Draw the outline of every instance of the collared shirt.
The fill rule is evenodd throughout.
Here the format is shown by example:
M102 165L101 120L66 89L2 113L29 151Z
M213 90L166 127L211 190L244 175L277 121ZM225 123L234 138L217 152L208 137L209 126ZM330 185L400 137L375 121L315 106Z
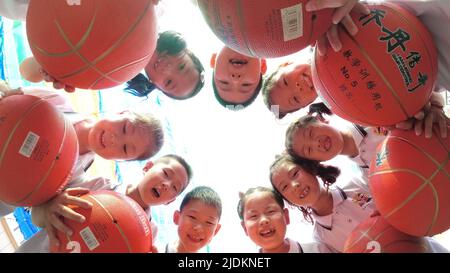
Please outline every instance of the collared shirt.
M330 188L333 200L333 211L331 214L323 216L318 216L313 211L312 215L315 221L314 229L313 233L314 239L327 245L333 252L343 252L345 241L355 227L369 217L373 212L375 208L371 197L354 183L351 182L343 188L335 187Z
M378 145L386 139L386 136L384 132L378 132L377 128L371 127L365 127L354 125L349 127L349 129L354 139L355 143L359 150L359 155L350 159L358 164L362 172L364 180L368 182L368 174L370 165L372 160L376 155Z

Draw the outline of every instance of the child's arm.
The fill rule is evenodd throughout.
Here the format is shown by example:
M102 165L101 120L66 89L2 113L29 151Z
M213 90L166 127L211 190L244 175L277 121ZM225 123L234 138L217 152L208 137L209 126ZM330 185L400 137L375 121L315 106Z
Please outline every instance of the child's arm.
M406 130L410 130L414 128L416 135L421 135L424 130L426 138L431 138L433 126L436 122L439 126L439 130L442 138L447 138L447 128L450 124L450 119L446 116L443 108L444 106L444 99L441 94L437 92L433 92L428 103L412 118L409 119L396 125L396 128Z
M332 20L333 25L329 29L326 34L322 35L317 41L318 51L320 55L325 55L327 50L327 43L329 43L333 49L333 50L338 51L341 49L342 45L339 38L338 33L338 23L341 23L351 36L356 35L358 30L353 20L349 14L352 10L366 15L370 14L370 10L364 5L357 2L360 0L310 0L305 7L307 11L316 11L321 10L327 8L335 8L335 12L333 13Z
M85 217L77 213L69 207L69 205L78 206L87 209L92 208L92 204L88 201L80 198L77 196L88 193L90 189L84 188L69 188L46 203L42 205L32 208L32 220L34 224L45 229L49 237L50 248L59 246L59 242L56 236L56 231L58 230L67 234L70 236L72 232L61 220L62 217L74 220L81 223L85 221Z

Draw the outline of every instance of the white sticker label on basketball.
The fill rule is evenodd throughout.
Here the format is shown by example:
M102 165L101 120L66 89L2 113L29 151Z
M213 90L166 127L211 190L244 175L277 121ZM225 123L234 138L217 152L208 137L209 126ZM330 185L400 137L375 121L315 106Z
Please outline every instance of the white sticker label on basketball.
M81 5L81 0L66 0L66 2L69 6L78 5L78 6Z
M89 227L86 227L80 231L80 234L83 240L88 247L90 251L91 251L99 246L99 243L92 231L91 231Z
M284 42L289 41L303 36L302 4L298 4L293 6L285 8L280 10L281 11L281 15L283 27Z
M30 157L34 150L39 139L39 136L36 134L30 131L24 141L18 153L28 158Z

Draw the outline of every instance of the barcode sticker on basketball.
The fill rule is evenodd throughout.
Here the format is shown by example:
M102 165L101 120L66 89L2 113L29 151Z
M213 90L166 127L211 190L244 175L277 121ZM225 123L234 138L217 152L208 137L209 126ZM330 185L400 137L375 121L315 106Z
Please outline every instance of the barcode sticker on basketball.
M293 6L281 9L281 15L283 27L284 42L289 41L303 36L302 4L298 4Z
M80 235L85 243L88 247L90 251L91 251L99 246L99 243L92 231L91 231L89 227L86 227L80 231Z
M39 135L36 134L30 131L27 135L18 153L28 158L30 157L34 150L39 139Z

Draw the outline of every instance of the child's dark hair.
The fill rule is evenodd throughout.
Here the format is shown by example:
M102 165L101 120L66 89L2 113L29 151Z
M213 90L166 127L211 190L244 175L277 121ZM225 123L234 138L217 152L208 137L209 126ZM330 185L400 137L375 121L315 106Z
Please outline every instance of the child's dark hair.
M220 219L222 211L222 203L220 198L216 191L215 192L212 188L205 186L198 186L189 192L185 195L180 206L180 213L186 205L191 201L194 200L198 200L206 204L215 208L216 208L219 218Z
M214 80L214 75L215 73L213 71L212 83L214 94L217 101L223 106L228 109L238 111L236 110L241 110L254 102L260 92L263 82L262 73L260 76L259 82L257 86L254 91L253 95L247 100L243 102L239 103L235 103L227 101L221 98L218 92L218 90Z
M292 141L295 131L300 128L307 128L309 125L319 123L324 120L323 114L332 115L331 110L323 103L315 103L310 105L308 114L291 123L286 131L285 140L285 146L288 153L296 158L296 154L293 150L293 141Z
M324 165L317 161L298 158L293 157L285 153L284 155L278 156L272 164L270 168L270 180L273 187L275 191L282 195L274 185L273 177L273 173L284 163L290 163L294 164L298 166L303 170L314 176L318 176L322 181L327 189L331 185L336 182L337 177L340 175L340 169L334 166ZM305 207L296 205L283 197L283 198L289 204L298 208L302 212L305 219L309 222L314 223L311 213L312 212L310 207Z
M240 199L238 203L237 210L239 216L242 221L245 207L245 203L248 199L248 198L252 193L259 192L265 192L270 193L279 206L283 209L285 208L284 200L282 196L280 195L278 191L277 191L272 188L270 188L259 186L258 187L250 188L244 193L240 193Z
M185 50L193 62L195 67L199 73L199 80L191 93L184 97L175 97L165 93L168 96L174 99L181 100L187 99L195 96L204 87L204 67L194 53L187 49L187 43L180 33L173 31L166 31L159 34L159 35L155 52L160 53L164 53L172 56L177 55ZM149 95L157 86L143 74L140 73L128 82L124 92L126 92L139 97L144 97Z
M158 158L155 162L155 163L160 162L165 162L168 160L166 159L171 159L175 160L183 166L187 173L188 178L188 182L192 179L193 173L191 166L189 165L185 159L178 155L172 154L168 154ZM184 189L179 192L181 192L185 189L183 188Z
M264 103L269 110L272 111L272 103L270 100L270 95L272 90L276 83L275 77L279 72L282 68L284 66L279 66L276 70L267 76L265 77L263 86L262 87L262 94ZM287 113L283 113L279 112L278 113L274 113L278 119L280 119L284 117Z

